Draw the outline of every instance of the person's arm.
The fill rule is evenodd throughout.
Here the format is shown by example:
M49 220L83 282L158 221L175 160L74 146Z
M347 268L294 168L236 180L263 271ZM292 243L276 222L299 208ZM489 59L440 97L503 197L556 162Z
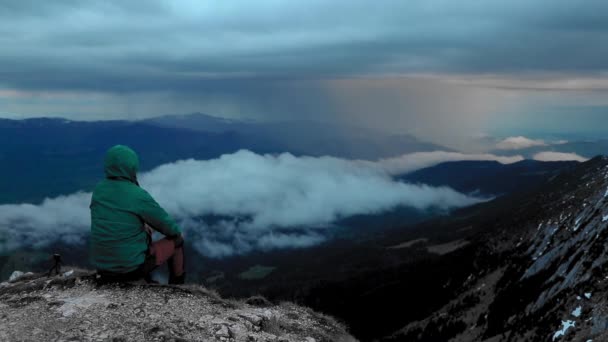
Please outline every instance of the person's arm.
M147 224L167 237L178 237L181 233L181 229L170 216L152 197L149 193L142 189L142 194L137 209L138 213Z

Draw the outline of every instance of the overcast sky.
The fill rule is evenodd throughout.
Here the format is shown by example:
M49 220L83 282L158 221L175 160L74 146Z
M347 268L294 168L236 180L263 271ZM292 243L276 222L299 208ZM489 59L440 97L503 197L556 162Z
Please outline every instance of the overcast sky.
M61 116L76 119L134 118L201 111L218 116L270 120L307 118L345 121L394 132L409 132L436 142L448 142L457 136L571 133L598 136L608 132L602 126L608 119L608 0L441 1L429 0L368 1L346 0L269 1L85 1L57 0L53 1L1 0L0 5L0 117Z

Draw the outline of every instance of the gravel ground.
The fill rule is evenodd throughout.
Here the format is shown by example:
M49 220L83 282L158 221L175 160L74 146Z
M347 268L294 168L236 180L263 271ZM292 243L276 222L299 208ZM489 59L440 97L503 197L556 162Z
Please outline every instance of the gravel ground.
M62 275L48 278L30 274L0 285L0 341L209 341L356 341L347 332L344 327L331 318L308 309L289 303L273 305L258 299L256 307L240 301L226 300L200 286L167 286L135 284L98 286L95 282L91 272L75 271L68 276Z

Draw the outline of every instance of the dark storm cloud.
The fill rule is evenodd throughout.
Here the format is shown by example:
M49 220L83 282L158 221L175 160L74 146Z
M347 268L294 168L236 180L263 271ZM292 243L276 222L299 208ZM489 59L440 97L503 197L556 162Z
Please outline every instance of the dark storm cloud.
M608 5L605 1L383 1L314 1L298 2L272 1L228 1L224 2L156 1L60 1L44 2L19 0L1 2L0 7L0 82L7 87L26 89L61 89L115 91L185 91L226 90L248 92L252 82L330 78L391 73L433 72L448 73L487 73L548 72L595 73L608 69L608 21L604 20Z

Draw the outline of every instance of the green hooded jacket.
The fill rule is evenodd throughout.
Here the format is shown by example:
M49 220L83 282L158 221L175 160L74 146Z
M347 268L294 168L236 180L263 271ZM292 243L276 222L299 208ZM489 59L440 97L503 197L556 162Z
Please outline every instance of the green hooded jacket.
M139 187L136 176L139 165L137 154L127 146L118 145L109 149L105 158L105 179L97 184L94 190L90 206L91 219L90 258L91 263L99 270L121 273L127 273L135 270L144 262L148 246L148 236L144 228L144 222L161 233L170 237L181 234L181 230L163 208L161 208L148 192Z

